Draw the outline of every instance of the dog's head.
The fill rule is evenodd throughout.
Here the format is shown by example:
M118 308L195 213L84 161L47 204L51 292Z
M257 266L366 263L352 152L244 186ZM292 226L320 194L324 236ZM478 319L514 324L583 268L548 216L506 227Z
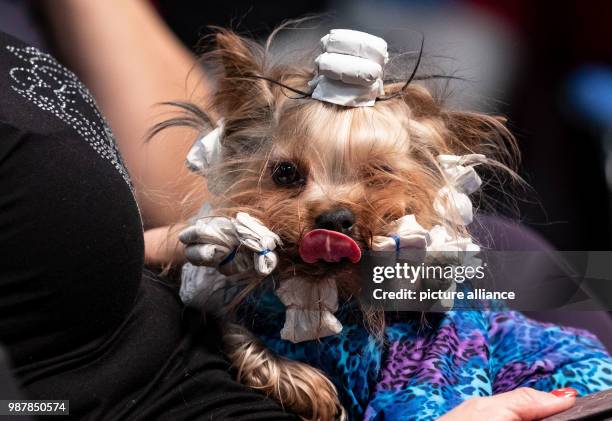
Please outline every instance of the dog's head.
M382 235L386 224L407 214L415 214L420 222L426 226L435 222L432 201L440 185L436 176L435 163L415 150L409 127L409 109L403 102L389 103L382 106L363 108L347 108L310 100L288 100L277 97L275 113L269 122L268 141L256 151L250 151L243 162L225 195L226 204L251 213L282 238L284 245L280 252L284 262L294 270L303 269L313 275L313 267L303 268L297 252L297 247L304 235L314 229L323 229L340 232L354 239L361 248L370 249L373 235ZM333 270L345 266L321 264L320 269Z
M209 171L209 182L218 194L214 200L217 211L229 215L242 211L251 214L280 236L284 244L278 251L281 258L280 270L307 277L319 277L323 272L346 271L346 265L315 264L306 266L299 257L298 246L306 233L317 228L340 232L350 237L363 249L370 248L373 236L386 234L385 225L407 214L414 214L421 225L426 228L440 222L432 204L437 191L448 182L435 159L438 154L484 153L496 157L507 148L499 146L512 139L499 119L480 114L464 113L444 109L425 87L413 83L393 99L378 102L372 107L345 107L304 98L283 88L271 80L303 90L313 75L309 67L289 64L270 66L266 50L229 32L222 31L217 36L218 48L207 58L220 64L219 81L213 107L224 117L223 162ZM385 85L385 91L391 94L401 89L401 84Z

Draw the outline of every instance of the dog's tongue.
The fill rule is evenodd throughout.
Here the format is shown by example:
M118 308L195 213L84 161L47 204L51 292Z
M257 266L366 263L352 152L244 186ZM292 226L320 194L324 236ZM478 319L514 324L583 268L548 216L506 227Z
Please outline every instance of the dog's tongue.
M302 259L308 263L314 263L320 259L329 262L339 262L342 258L346 258L356 264L361 258L361 250L355 241L347 235L334 231L322 229L315 229L305 234L299 245L299 253Z

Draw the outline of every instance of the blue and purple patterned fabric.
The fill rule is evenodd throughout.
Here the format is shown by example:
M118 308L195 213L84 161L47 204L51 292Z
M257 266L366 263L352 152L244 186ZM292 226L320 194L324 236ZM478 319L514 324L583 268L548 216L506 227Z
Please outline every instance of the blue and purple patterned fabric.
M439 417L469 398L496 394L525 386L547 391L562 387L573 387L583 396L612 387L612 360L598 340L588 332L532 321L516 311L452 311L442 314L429 314L424 321L419 314L403 313L389 318L382 343L371 336L363 326L353 306L345 305L336 314L345 326L339 335L296 344L280 339L279 333L284 321L284 307L272 293L265 293L249 303L245 324L278 354L307 363L322 370L335 383L350 420L431 420Z

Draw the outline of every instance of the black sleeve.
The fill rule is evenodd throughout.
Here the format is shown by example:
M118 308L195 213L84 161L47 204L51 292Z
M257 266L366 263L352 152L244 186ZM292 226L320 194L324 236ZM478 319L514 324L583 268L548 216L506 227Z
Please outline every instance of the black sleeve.
M72 419L120 420L269 420L296 419L265 396L236 382L227 361L220 350L220 334L213 324L207 324L200 315L184 308L174 288L143 269L143 237L141 219L131 183L110 131L86 88L76 77L47 54L0 33L0 229L0 340L12 362L12 373L25 397L33 399L69 399Z

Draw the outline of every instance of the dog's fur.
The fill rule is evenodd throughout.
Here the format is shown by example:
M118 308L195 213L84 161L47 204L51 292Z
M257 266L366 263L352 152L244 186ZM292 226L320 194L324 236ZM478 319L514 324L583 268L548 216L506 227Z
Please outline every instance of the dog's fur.
M413 214L425 229L442 222L431 206L436 194L447 182L436 160L438 154L482 153L488 156L491 166L507 170L513 163L516 146L502 119L482 114L445 109L424 86L413 82L395 98L378 102L372 107L349 108L304 98L270 81L275 81L304 91L308 90L307 82L313 77L312 63L272 65L268 49L226 30L219 30L216 35L216 48L204 56L206 67L220 69L212 104L200 108L192 104L174 104L190 112L190 116L166 122L157 129L177 124L189 124L202 131L209 130L214 120L202 108L223 116L225 123L223 163L209 170L209 185L216 194L212 201L217 214L233 215L240 210L259 219L282 239L284 246L278 249L280 260L276 278L297 275L314 283L323 274L336 277L341 296L356 295L359 285L349 266L302 264L296 249L302 235L315 227L315 219L323 212L340 207L351 210L356 219L350 234L361 247L368 247L374 235L384 235L383 229L386 224L407 214ZM244 328L230 325L225 336L226 348L242 382L265 392L307 420L329 420L342 417L342 409L333 384L319 371L307 365L274 355ZM272 177L280 162L293 163L301 175L302 182L289 186L278 185ZM384 317L366 313L365 321L375 330L382 330ZM387 95L399 92L403 84L393 83L385 85ZM250 290L262 279L253 279L246 291ZM465 228L457 226L453 230L465 234Z

